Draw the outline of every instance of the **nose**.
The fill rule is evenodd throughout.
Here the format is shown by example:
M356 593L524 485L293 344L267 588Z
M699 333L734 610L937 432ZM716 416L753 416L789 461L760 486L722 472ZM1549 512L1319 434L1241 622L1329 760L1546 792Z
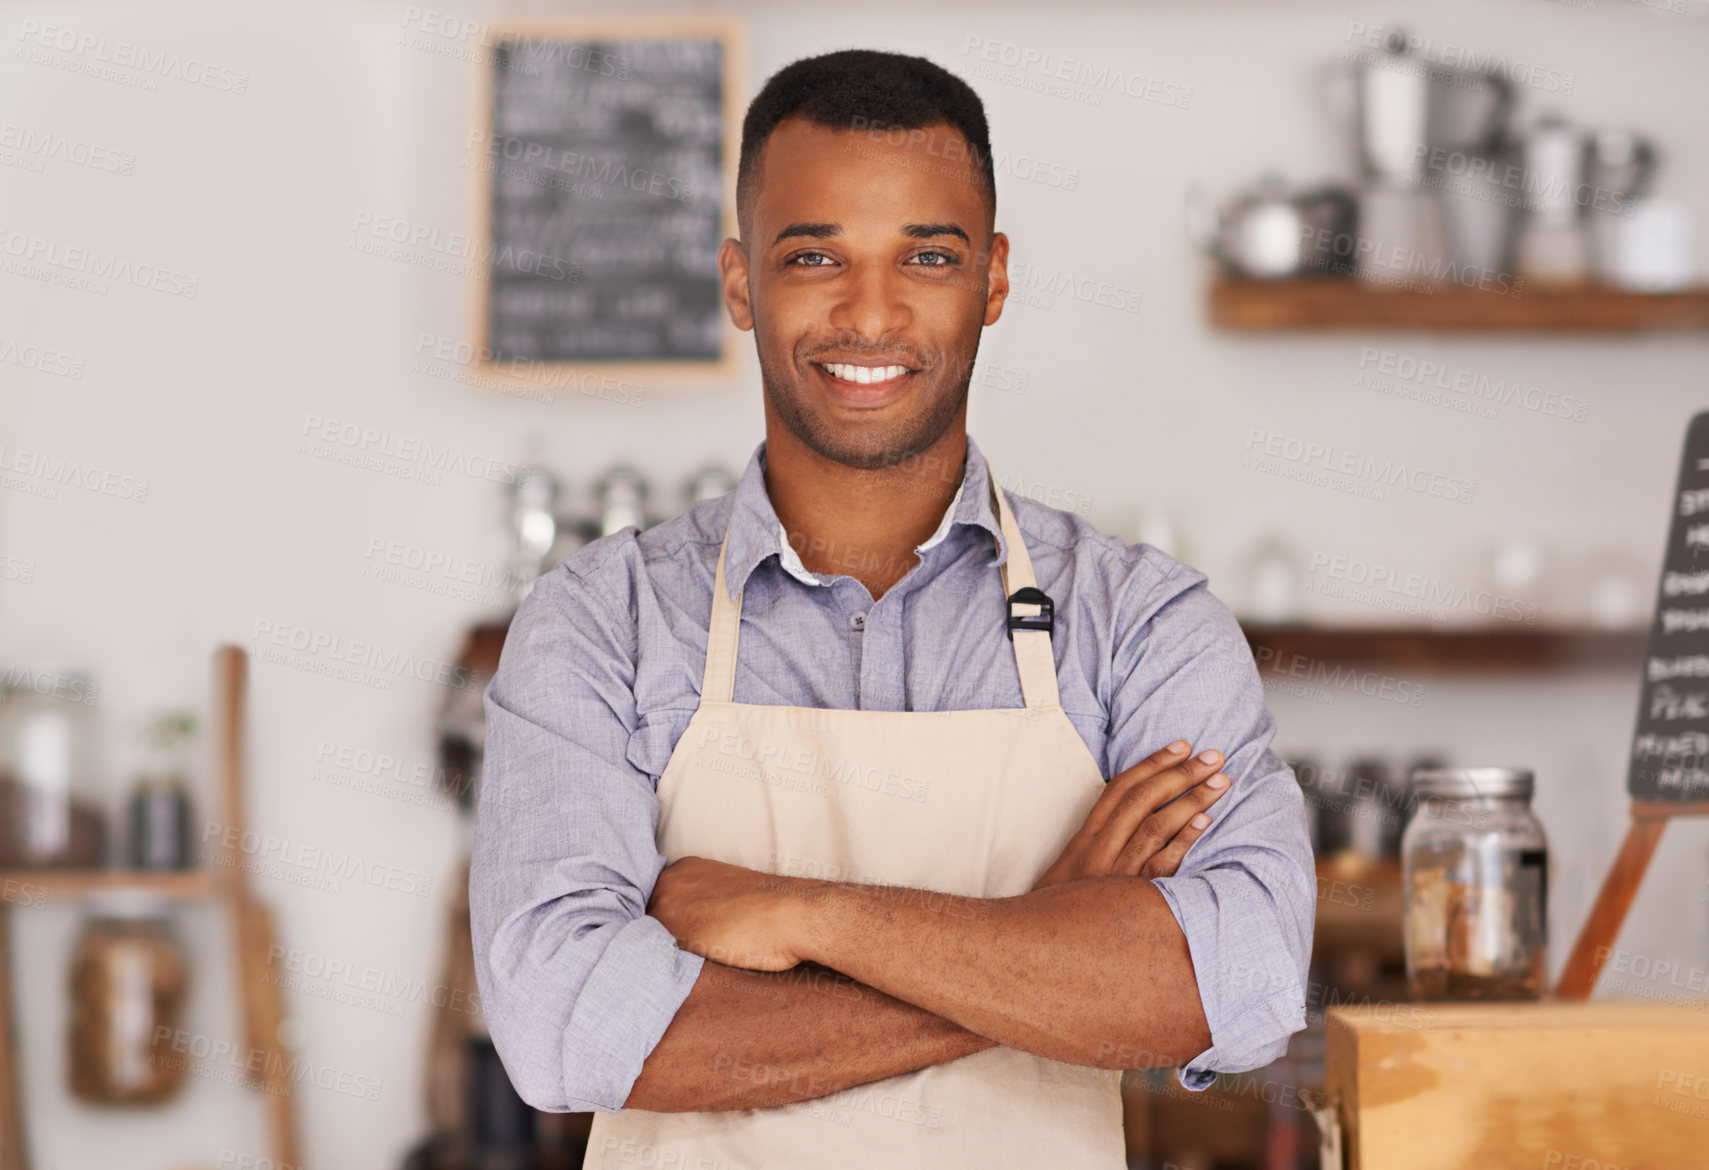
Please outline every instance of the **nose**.
M841 295L833 307L829 324L838 331L867 344L876 344L911 325L913 312L905 299L902 276L883 264L855 265L845 279L839 282Z

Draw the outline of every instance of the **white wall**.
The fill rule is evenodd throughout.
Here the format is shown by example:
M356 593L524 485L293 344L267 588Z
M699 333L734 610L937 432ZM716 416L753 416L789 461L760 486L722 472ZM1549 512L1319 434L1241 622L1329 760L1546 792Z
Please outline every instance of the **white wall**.
M761 433L752 359L736 385L652 391L640 410L591 399L544 405L411 373L417 336L468 334L465 279L351 251L354 221L365 211L459 232L470 224L470 175L460 167L476 77L469 63L409 46L405 4L234 5L163 2L6 6L0 122L77 137L135 157L130 176L50 161L40 173L0 164L0 237L91 247L198 277L194 300L118 283L103 295L0 272L0 336L84 359L80 380L0 364L0 443L147 480L145 502L68 487L57 498L0 490L0 557L23 558L34 579L0 581L0 659L74 659L95 672L118 786L127 722L161 704L204 702L210 648L275 623L447 662L465 625L493 608L364 577L374 540L497 562L504 554L502 488L472 475L419 483L300 453L307 418L336 418L504 461L536 451L584 496L591 479L619 458L670 486L711 458L738 470ZM1657 566L1682 425L1704 402L1701 336L1615 340L1351 335L1229 338L1207 329L1201 298L1207 269L1180 229L1182 192L1195 179L1223 193L1270 165L1299 180L1345 175L1350 160L1310 90L1314 63L1345 50L1350 23L1394 23L1573 74L1572 96L1527 92L1529 107L1652 132L1667 154L1659 191L1689 203L1699 220L1699 269L1709 272L1709 145L1702 133L1709 27L1699 0L1685 19L1632 3L1218 3L1113 5L1084 0L1063 4L728 5L751 29L748 93L788 60L823 48L859 45L917 51L965 74L983 37L1135 70L1193 90L1186 110L1112 94L1096 108L968 74L986 100L997 149L1079 169L1074 191L1000 177L1000 218L1018 261L1141 291L1143 311L1133 314L1059 298L1050 309L1019 306L985 337L985 358L1028 372L1026 394L979 389L971 427L1005 477L1092 497L1091 515L1129 536L1140 507L1167 507L1220 594L1238 606L1243 558L1260 537L1475 584L1496 541L1530 537L1571 565L1592 554L1625 557L1647 583ZM316 780L325 743L429 765L438 686L401 676L384 689L258 661L251 693L251 822L277 839L430 875L428 897L347 882L338 894L270 879L259 882L289 945L394 978L436 977L445 897L461 846L456 815ZM1528 686L1432 682L1423 708L1276 697L1283 744L1340 756L1360 747L1447 747L1457 758L1535 764L1542 812L1558 847L1557 964L1618 837L1635 680L1589 675ZM62 980L76 915L58 907L16 914L30 1124L40 1167L155 1166L265 1152L256 1098L200 1080L173 1111L118 1123L64 1100ZM409 1002L400 1016L299 993L287 998L310 1062L382 1082L377 1103L332 1090L300 1093L307 1163L324 1170L391 1165L419 1134L427 1008ZM1239 465L1252 427L1401 459L1478 483L1470 506L1419 496L1372 501L1259 475ZM1506 408L1492 421L1380 395L1355 385L1365 347L1384 348L1589 399L1583 424ZM1703 826L1672 828L1624 943L1646 954L1709 967ZM13 56L28 21L196 56L248 75L243 95L162 79L153 93L77 71L95 52ZM217 923L201 910L187 919L201 989L192 1028L232 1035L229 975L211 956ZM546 5L457 8L478 19L566 11ZM1377 620L1372 609L1319 604L1322 619ZM1575 616L1564 599L1544 619Z

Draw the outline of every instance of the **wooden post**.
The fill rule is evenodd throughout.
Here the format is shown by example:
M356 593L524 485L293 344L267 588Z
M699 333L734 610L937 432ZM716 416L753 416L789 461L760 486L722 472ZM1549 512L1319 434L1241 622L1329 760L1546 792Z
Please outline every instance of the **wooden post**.
M1632 819L1623 842L1557 984L1556 995L1563 1000L1587 1000L1595 988L1604 962L1614 945L1668 821L1675 816L1709 815L1709 802L1673 804L1633 802Z
M12 1010L10 923L10 905L0 899L0 1009L0 1064L0 1170L28 1170L28 1152L20 1099L20 1085L17 1073L17 1053L14 1014Z
M288 1055L279 1036L283 1015L279 985L267 978L268 959L274 942L271 915L265 906L251 898L241 850L223 845L233 835L240 841L246 824L242 799L244 780L244 715L247 686L247 657L240 646L228 644L216 648L216 719L222 735L218 757L222 843L220 886L228 911L235 946L238 988L248 1052L262 1054L259 1085L267 1097L273 1159L279 1166L300 1166Z

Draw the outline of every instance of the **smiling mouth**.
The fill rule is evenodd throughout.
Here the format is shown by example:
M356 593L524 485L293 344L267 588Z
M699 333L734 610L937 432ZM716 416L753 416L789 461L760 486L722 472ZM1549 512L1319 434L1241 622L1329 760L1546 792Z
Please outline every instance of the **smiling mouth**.
M864 365L840 362L813 363L837 381L851 386L880 387L898 383L914 371L909 367L897 364L877 365Z

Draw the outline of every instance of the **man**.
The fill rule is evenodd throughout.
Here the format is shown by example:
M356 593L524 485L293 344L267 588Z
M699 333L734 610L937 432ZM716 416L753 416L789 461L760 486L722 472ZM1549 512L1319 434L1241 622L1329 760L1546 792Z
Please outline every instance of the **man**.
M981 329L998 321L1009 286L983 109L968 86L923 58L850 50L796 62L773 76L746 113L738 178L739 232L719 253L723 298L736 325L756 335L767 430L736 491L642 533L631 529L592 543L539 582L515 618L487 702L486 763L470 882L479 987L495 1045L522 1096L542 1110L596 1110L588 1166L1123 1166L1118 1069L1175 1066L1189 1088L1274 1060L1302 1026L1315 886L1300 789L1269 747L1274 727L1240 629L1197 572L1157 551L1102 536L1078 517L1002 491L966 429L967 391Z

